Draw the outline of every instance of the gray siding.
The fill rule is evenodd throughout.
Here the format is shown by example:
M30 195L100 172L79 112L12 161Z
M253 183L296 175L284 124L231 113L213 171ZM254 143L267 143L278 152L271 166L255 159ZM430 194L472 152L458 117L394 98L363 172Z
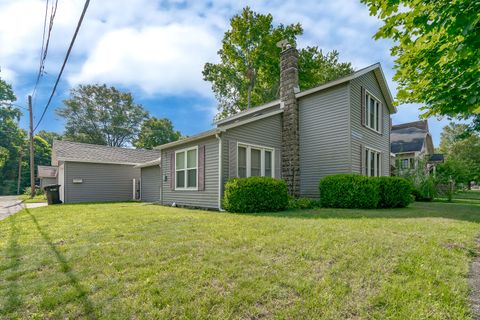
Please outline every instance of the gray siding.
M163 177L164 175L168 177L167 181L162 180L161 204L170 205L175 202L177 205L197 207L212 208L218 209L218 173L219 169L218 162L218 140L214 137L188 143L169 149L162 150L161 164ZM205 190L201 191L172 190L170 186L170 153L179 150L199 145L205 145Z
M229 179L229 141L233 140L238 142L274 148L275 152L275 178L281 178L281 164L282 128L282 114L278 114L255 121L227 130L222 136L223 145L222 146L222 172L223 184Z
M140 169L141 171L141 200L148 202L160 202L160 196L161 174L160 168L159 164L154 166L146 167Z
M92 202L115 201L125 201L132 200L133 192L133 179L140 179L140 169L136 169L128 165L88 163L72 162L65 162L65 202L69 203L76 202ZM74 178L79 178L83 179L83 183L77 184L72 183Z
M319 197L318 185L321 178L328 175L340 173L346 173L351 171L350 145L348 84L342 84L299 99L300 160L300 173L301 179L300 188L301 196L317 198Z
M351 128L352 132L351 136L352 152L352 172L360 173L361 158L360 154L361 146L374 148L382 152L382 174L386 176L390 175L390 116L389 111L386 106L385 100L373 71L351 81L350 89L351 111ZM362 125L361 118L361 88L362 86L382 102L383 106L383 127L382 134L377 133Z

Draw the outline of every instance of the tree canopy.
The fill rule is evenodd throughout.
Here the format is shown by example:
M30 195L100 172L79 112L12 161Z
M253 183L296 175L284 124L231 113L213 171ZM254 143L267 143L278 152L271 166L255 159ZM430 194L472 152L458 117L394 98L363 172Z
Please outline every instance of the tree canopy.
M159 119L160 118L151 117L143 122L138 138L134 140L133 144L136 148L151 149L157 146L170 142L178 140L181 136L180 132L175 130L172 123L169 119L165 118Z
M71 90L69 99L63 100L63 106L57 109L57 114L66 119L64 138L79 142L105 145L121 147L131 143L136 137L140 131L140 127L142 123L148 116L148 114L141 105L134 103L132 95L128 92L122 92L113 87L107 87L105 84L101 85L81 85L76 88Z
M423 116L445 116L467 118L474 116L478 118L480 111L480 28L480 1L424 0L362 0L369 8L371 14L380 18L384 23L375 35L375 39L386 38L394 40L395 44L391 49L391 54L396 58L395 63L396 73L393 79L398 82L398 90L397 97L398 103L423 103Z
M287 25L280 24L273 26L273 15L256 13L246 6L241 13L231 18L230 23L230 29L225 32L221 48L218 52L220 63L206 63L203 72L204 80L211 82L213 91L218 102L218 111L217 118L223 118L248 108L266 103L277 98L279 93L280 69L280 49L276 45L278 41L285 39L295 45L297 37L303 33L303 29L299 23ZM325 54L316 47L307 47L299 50L299 72L300 88L307 89L350 73L353 71L350 63L342 63L338 61L339 53L335 51Z

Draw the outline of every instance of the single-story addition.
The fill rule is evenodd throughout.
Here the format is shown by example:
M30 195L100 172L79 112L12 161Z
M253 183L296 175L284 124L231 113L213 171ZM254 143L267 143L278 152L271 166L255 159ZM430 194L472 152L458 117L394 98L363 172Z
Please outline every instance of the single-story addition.
M52 165L58 167L57 182L60 186L60 199L65 203L107 201L126 201L140 198L140 184L141 172L137 165L158 159L160 155L159 151L113 147L64 141L54 141L52 151Z
M234 177L269 176L285 180L291 195L315 198L319 197L318 183L321 178L331 174L344 173L357 173L369 176L390 176L390 114L396 112L388 86L381 67L378 63L338 79L304 91L299 91L298 68L298 53L295 48L287 45L281 52L280 99L242 112L216 122L216 128L185 139L156 147L161 153L160 167L156 162L139 166L142 171L142 194L148 194L148 200L153 199L156 190L160 189L157 202L166 205L177 205L220 209L225 181Z

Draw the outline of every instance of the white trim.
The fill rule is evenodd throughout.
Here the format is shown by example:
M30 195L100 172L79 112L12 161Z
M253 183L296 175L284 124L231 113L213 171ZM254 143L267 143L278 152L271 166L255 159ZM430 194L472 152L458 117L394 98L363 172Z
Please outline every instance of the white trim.
M241 121L219 127L222 131L237 127L242 125L246 124L259 120L272 116L279 114L284 112L284 110L282 109L274 111L254 117Z
M142 168L149 167L153 166L160 165L161 161L161 158L158 158L158 159L150 161L140 164L136 165L135 168Z
M236 145L237 155L236 169L237 171L236 176L239 177L238 166L239 162L238 149L242 147L246 148L246 177L251 177L251 149L259 150L261 158L260 161L260 176L265 176L265 151L271 152L271 177L275 178L275 148L247 143L237 141L237 147Z
M206 131L190 137L165 144L159 146L154 148L156 150L162 150L175 147L176 146L195 141L203 139L209 137L214 136L222 131L222 130L218 129L214 129L212 130Z
M107 161L93 160L78 159L72 158L67 158L61 157L57 159L58 161L69 162L89 163L109 164L124 165L128 165L135 166L140 164L140 163L120 162Z
M382 126L383 122L383 111L382 104L381 100L372 93L369 90L365 89L365 99L369 96L375 100L374 117L374 121L378 121L378 126L380 130L377 130L369 125L370 119L369 109L370 107L370 101L368 98L368 105L366 100L364 103L366 103L365 108L365 127L376 133L381 134L383 134ZM380 113L380 115L378 115L377 110L377 106Z
M198 146L193 146L195 147L191 147L178 150L175 151L175 155L174 159L175 163L175 170L174 175L175 173L175 186L174 190L183 191L198 191L198 179L199 175L198 164ZM187 187L188 183L188 170L193 170L191 169L195 169L197 177L196 178L196 186L194 187ZM178 153L184 153L185 155L185 167L186 168L177 170L176 165L176 158ZM195 168L191 167L193 168L188 168L187 164L188 162L188 151L192 151L190 150L194 150L196 151L196 155L195 160L196 160L196 164ZM185 187L178 187L177 185L178 181L177 176L177 171L184 171L185 175L184 179Z
M219 149L218 158L219 156L218 164L219 162L218 171L218 207L219 211L224 211L221 206L221 202L222 196L221 192L222 188L222 143L222 139L220 134L216 134L216 138L218 139L219 143L218 147Z
M279 99L278 99L259 106L255 107L249 109L238 113L229 117L215 121L214 120L214 124L219 125L236 119L253 113L261 111L280 104L281 103Z
M383 158L383 152L375 148L370 147L365 145L364 150L365 151L369 151L367 156L365 158L365 153L361 156L366 160L363 164L363 168L364 172L363 171L362 176L365 172L367 172L366 176L371 176L371 155L373 154L375 155L374 162L374 175L372 176L383 176L382 171L383 173L383 164L382 166ZM379 160L377 156L377 155L379 155Z

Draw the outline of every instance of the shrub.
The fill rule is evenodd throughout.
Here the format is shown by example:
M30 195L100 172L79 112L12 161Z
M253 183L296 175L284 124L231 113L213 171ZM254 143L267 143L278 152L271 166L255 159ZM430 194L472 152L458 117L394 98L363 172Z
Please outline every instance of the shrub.
M337 175L327 176L320 181L320 202L322 207L347 208L376 208L380 200L378 183L368 177L352 174L339 174Z
M36 186L35 190L35 194L36 196L41 195L45 194L44 193L44 192L43 188L42 188L38 186ZM29 197L31 194L31 187L26 187L24 191L24 195L28 195Z
M293 197L289 197L288 208L291 209L311 209L320 207L320 202L317 200L312 199L303 197L297 198Z
M247 178L238 178L230 179L225 185L225 189L223 203L223 208L229 212L246 213L254 212L281 211L286 209L288 205L288 195L286 183L282 180L275 179L270 177L251 177Z
M378 184L379 188L379 193L380 199L378 205L379 208L390 208L405 207L409 205L412 201L412 184L404 178L396 177L379 177L375 178L371 178L376 180Z

